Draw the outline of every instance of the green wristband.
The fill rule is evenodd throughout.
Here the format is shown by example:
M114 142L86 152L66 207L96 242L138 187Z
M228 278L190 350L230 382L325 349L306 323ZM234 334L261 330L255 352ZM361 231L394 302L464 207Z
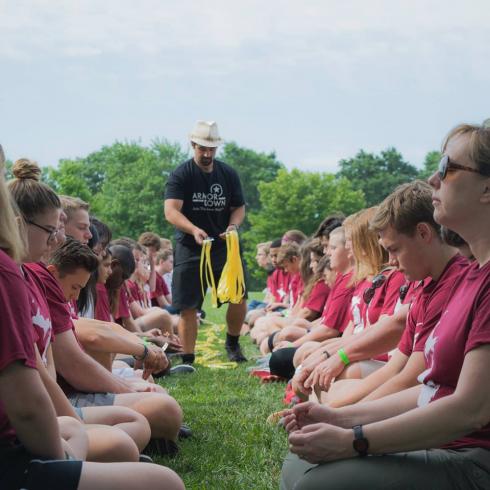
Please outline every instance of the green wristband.
M341 360L345 366L348 366L350 363L350 361L348 357L343 348L342 348L337 351L337 352Z

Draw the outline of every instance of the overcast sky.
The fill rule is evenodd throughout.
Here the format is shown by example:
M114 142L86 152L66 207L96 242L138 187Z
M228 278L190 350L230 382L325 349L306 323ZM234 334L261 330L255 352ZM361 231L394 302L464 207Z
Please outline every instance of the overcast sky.
M224 139L260 151L276 151L278 158L289 167L328 171L335 170L338 160L352 156L361 148L376 152L393 145L412 163L420 165L427 151L437 149L446 131L459 122L481 122L490 115L490 2L486 0L377 0L305 1L253 0L232 1L162 0L0 0L0 141L9 159L27 156L44 165L55 165L60 158L82 157L117 140L139 140L145 145L158 136L187 145L186 136L197 119L216 120Z

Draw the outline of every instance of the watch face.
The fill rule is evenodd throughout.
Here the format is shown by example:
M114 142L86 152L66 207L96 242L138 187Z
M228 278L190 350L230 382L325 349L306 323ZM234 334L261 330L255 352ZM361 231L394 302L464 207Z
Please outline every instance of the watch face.
M353 441L353 445L355 450L359 453L362 454L366 454L369 446L368 443L367 439L364 438L360 438Z

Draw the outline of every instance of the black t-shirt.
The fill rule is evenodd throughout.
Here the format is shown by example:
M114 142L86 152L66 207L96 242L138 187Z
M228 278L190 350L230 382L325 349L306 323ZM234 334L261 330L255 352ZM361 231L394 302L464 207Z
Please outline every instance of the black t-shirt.
M228 228L231 211L231 208L236 208L245 204L241 185L238 174L233 168L218 160L213 160L213 172L207 173L200 169L192 158L182 164L170 175L166 185L165 194L165 199L177 199L183 201L183 206L181 211L193 224L202 229L211 237L215 239ZM178 242L192 248L200 249L192 236L176 228L175 237ZM217 240L212 244L219 247L225 244L224 240Z

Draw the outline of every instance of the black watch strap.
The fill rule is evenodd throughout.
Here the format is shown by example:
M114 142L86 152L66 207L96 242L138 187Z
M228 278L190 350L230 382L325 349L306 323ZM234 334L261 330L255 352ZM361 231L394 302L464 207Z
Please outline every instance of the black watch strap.
M353 447L360 457L364 457L368 454L369 444L368 440L364 436L362 425L357 425L353 427L354 437L353 443Z

